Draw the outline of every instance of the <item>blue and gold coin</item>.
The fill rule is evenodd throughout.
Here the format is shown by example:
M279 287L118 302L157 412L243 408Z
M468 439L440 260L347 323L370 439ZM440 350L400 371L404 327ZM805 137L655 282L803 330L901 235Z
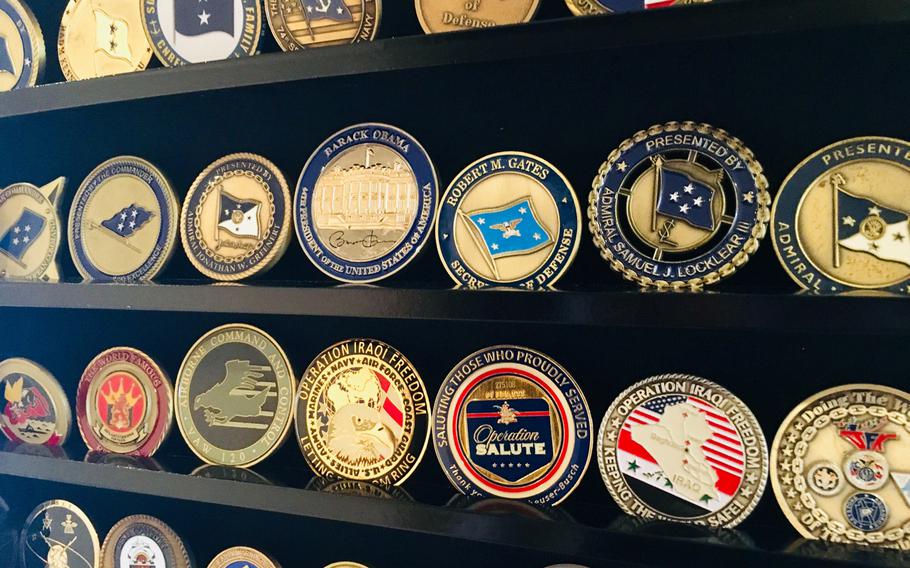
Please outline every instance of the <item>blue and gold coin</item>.
M584 15L618 13L640 11L666 7L708 3L713 0L566 0L567 5L574 15L579 16Z
M349 127L334 134L321 144L306 163L298 181L295 199L295 225L298 239L306 255L320 271L337 280L350 283L366 283L381 280L398 272L417 256L429 237L437 210L438 186L435 169L426 151L414 137L397 127L375 123L365 123Z
M135 515L124 518L114 525L108 533L101 548L101 568L190 568L194 565L188 552L181 539L169 526L159 519L145 515Z
M0 362L0 384L3 390L4 404L0 420L0 429L9 440L22 443L44 445L55 447L63 445L66 441L72 422L71 410L65 393L61 385L47 369L30 360L21 358L11 358Z
M282 568L274 560L261 552L252 548L243 546L236 546L220 552L208 565L208 568Z
M452 484L464 494L473 497L489 496L525 500L538 505L556 505L568 497L584 476L592 454L592 423L588 405L578 385L566 370L546 355L524 347L501 345L480 350L466 357L453 368L441 385L433 410L433 440L438 459Z
M26 183L17 183L0 190L0 280L20 280L54 282L59 281L59 270L57 259L61 238L61 223L59 213L60 198L66 179L61 177L41 187Z
M51 500L43 503L33 510L26 521L20 537L20 559L23 568L43 568L54 567L79 568L101 568L100 546L96 531L90 520L80 508L70 502L62 500Z
M38 21L27 5L17 0L0 0L0 92L12 90L36 85L43 76L45 61L45 51L44 38Z
M724 131L705 124L671 122L638 132L612 152L600 169L589 197L589 225L602 257L625 278L644 286L679 289L698 289L731 275L748 261L766 233L770 199L761 166L741 141Z
M581 215L577 199L570 183L558 169L543 159L523 152L501 152L481 158L468 166L453 179L442 199L436 229L437 247L443 263L449 275L458 285L473 288L504 286L532 289L545 288L556 283L572 263L580 242Z

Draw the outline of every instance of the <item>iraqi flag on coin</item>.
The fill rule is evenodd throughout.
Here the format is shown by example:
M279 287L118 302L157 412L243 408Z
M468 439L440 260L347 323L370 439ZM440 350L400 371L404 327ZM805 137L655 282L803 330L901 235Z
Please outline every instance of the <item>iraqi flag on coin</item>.
M870 199L855 196L837 187L837 245L850 250L868 253L882 260L898 262L910 266L910 214L882 206ZM835 254L836 262L840 256Z

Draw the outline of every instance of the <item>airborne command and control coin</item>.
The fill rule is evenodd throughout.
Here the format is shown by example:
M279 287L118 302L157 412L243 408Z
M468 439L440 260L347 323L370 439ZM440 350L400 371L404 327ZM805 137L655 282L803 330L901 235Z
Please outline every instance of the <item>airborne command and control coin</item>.
M199 339L188 352L179 371L176 388L176 410L178 427L191 450L206 463L239 467L253 466L265 459L281 446L289 431L292 419L292 403L296 388L296 381L287 357L275 340L259 328L243 324L228 324L212 330Z
M124 518L112 527L105 538L101 551L101 568L190 568L194 565L187 550L179 537L167 524L156 518L144 515L135 515Z
M173 253L179 216L177 200L167 179L155 166L142 159L129 156L121 156L106 161L93 170L82 183L76 193L69 215L69 243L72 259L80 274L88 281L101 281L129 283L151 280L163 269Z
M295 423L298 443L307 462L317 475L396 485L403 483L420 463L429 437L429 420L428 397L420 375L408 359L393 347L375 339L350 339L328 347L313 360L304 372L297 392Z
M393 126L366 122L349 127L334 134L321 144L305 165L298 181L295 198L295 222L298 239L305 253L318 269L334 279L351 283L373 282L395 274L416 257L430 236L437 208L438 188L436 172L425 149L409 134Z
M43 35L37 19L28 7L19 0L0 0L0 92L12 90L36 85L43 76L45 61L45 48Z
M54 282L59 281L59 270L57 259L61 236L61 223L59 213L60 195L64 188L66 179L61 177L39 188L29 183L16 183L0 190L0 279Z
M842 543L869 544L910 550L910 427L910 394L890 387L867 384L851 384L825 390L804 401L787 416L776 435L771 449L772 485L777 500L788 519L803 537Z
M152 49L143 27L142 2L131 0L69 0L61 22L57 45L60 67L66 79L72 81L144 70L152 57Z
M524 347L501 345L476 351L457 364L442 383L433 409L433 440L438 459L453 485L467 496L491 496L524 500L541 505L556 505L568 497L582 479L590 460L592 449L592 425L589 408L582 392L568 372L548 356Z
M21 568L101 568L99 539L92 523L82 510L72 503L62 500L51 500L43 503L33 510L26 521L20 537Z
M220 553L208 564L208 568L281 568L276 562L264 554L252 548L242 546L238 546L227 549Z
M597 442L598 465L603 479L612 497L626 513L640 517L730 528L742 522L759 502L767 483L769 464L766 442L757 419L743 402L723 387L702 378L679 374L665 374L646 379L625 390L610 406L601 424Z
M533 19L538 9L540 0L510 0L505 2L499 0L415 0L416 12L422 28L427 33L431 33L480 28L527 22Z
M228 155L209 165L197 178L187 194L181 214L180 231L184 249L193 265L203 274L216 280L235 281L263 273L272 267L283 255L290 241L291 208L289 190L284 176L272 162L258 155L241 153Z
M665 7L708 3L713 0L566 0L567 5L574 15L585 15L639 11Z
M141 351L127 347L115 347L102 352L88 364L78 384L76 410L80 432L89 450L141 456L153 456L167 436L173 422L173 391L170 380L153 359Z
M272 34L283 51L295 51L306 48L348 44L374 40L378 31L382 8L382 0L264 0L265 9Z
M0 429L9 441L52 446L60 446L66 441L71 425L72 419L68 400L60 384L48 370L34 362L23 358L11 358L0 362L0 380L4 395L4 405L0 420Z
M785 179L775 200L772 215L772 238L779 260L791 277L803 288L818 292L841 292L856 289L882 289L899 293L910 293L910 142L884 137L865 137L841 141L819 150L800 163Z
M446 270L457 284L471 288L494 286L509 286L531 289L545 288L556 283L572 263L580 242L581 215L578 202L571 184L559 170L541 158L521 152L501 152L481 158L468 166L453 179L442 199L436 229L437 248Z
M588 212L591 230L602 257L625 278L646 286L698 289L730 275L749 260L766 232L770 199L761 166L743 143L722 130L704 124L671 122L638 132L610 154L593 183Z

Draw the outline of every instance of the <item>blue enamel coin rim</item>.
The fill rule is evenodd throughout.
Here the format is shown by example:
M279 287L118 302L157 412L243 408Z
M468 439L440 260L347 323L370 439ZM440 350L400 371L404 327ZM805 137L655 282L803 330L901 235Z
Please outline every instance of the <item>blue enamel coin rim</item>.
M32 68L38 66L39 71L36 76L36 81L40 79L40 62L36 60L33 45L39 43L43 43L43 37L38 37L33 39L29 32L29 27L26 22L29 18L30 14L27 8L16 0L0 0L0 8L16 25L23 48L23 66L18 79L11 90L23 88L31 86ZM31 64L28 70L24 67L24 60L29 60ZM37 21L31 16L32 21L37 25Z

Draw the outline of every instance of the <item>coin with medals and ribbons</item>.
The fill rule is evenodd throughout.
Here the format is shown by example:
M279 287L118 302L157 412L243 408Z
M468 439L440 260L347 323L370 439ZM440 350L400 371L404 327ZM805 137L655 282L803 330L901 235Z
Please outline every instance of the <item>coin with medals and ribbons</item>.
M9 440L29 444L40 444L54 447L63 445L66 441L71 427L72 417L67 397L61 385L49 371L40 365L30 360L22 358L11 358L0 362L0 384L3 394L3 408L0 414L0 429Z
M19 280L57 282L60 277L57 256L62 238L59 206L66 179L60 177L41 187L28 183L16 183L0 190L0 280Z
M567 5L574 15L578 16L587 15L632 12L660 8L708 3L713 0L565 0Z
M142 2L134 0L69 0L61 21L57 44L60 67L66 79L72 81L144 70L152 57L152 48L143 28Z
M270 28L276 41L283 51L295 51L308 48L356 43L373 40L378 32L382 11L382 0L264 0L265 8Z
M532 20L537 12L541 0L513 0L505 3L500 0L415 0L416 14L425 33L433 33L471 29L480 29L503 25L523 23Z
M20 567L25 568L101 568L101 560L99 540L96 530L88 516L77 506L70 502L62 500L52 500L39 504L27 518L19 538L20 554Z
M45 65L45 49L44 38L38 20L27 5L18 0L0 0L0 92L13 90L36 85L43 77Z

